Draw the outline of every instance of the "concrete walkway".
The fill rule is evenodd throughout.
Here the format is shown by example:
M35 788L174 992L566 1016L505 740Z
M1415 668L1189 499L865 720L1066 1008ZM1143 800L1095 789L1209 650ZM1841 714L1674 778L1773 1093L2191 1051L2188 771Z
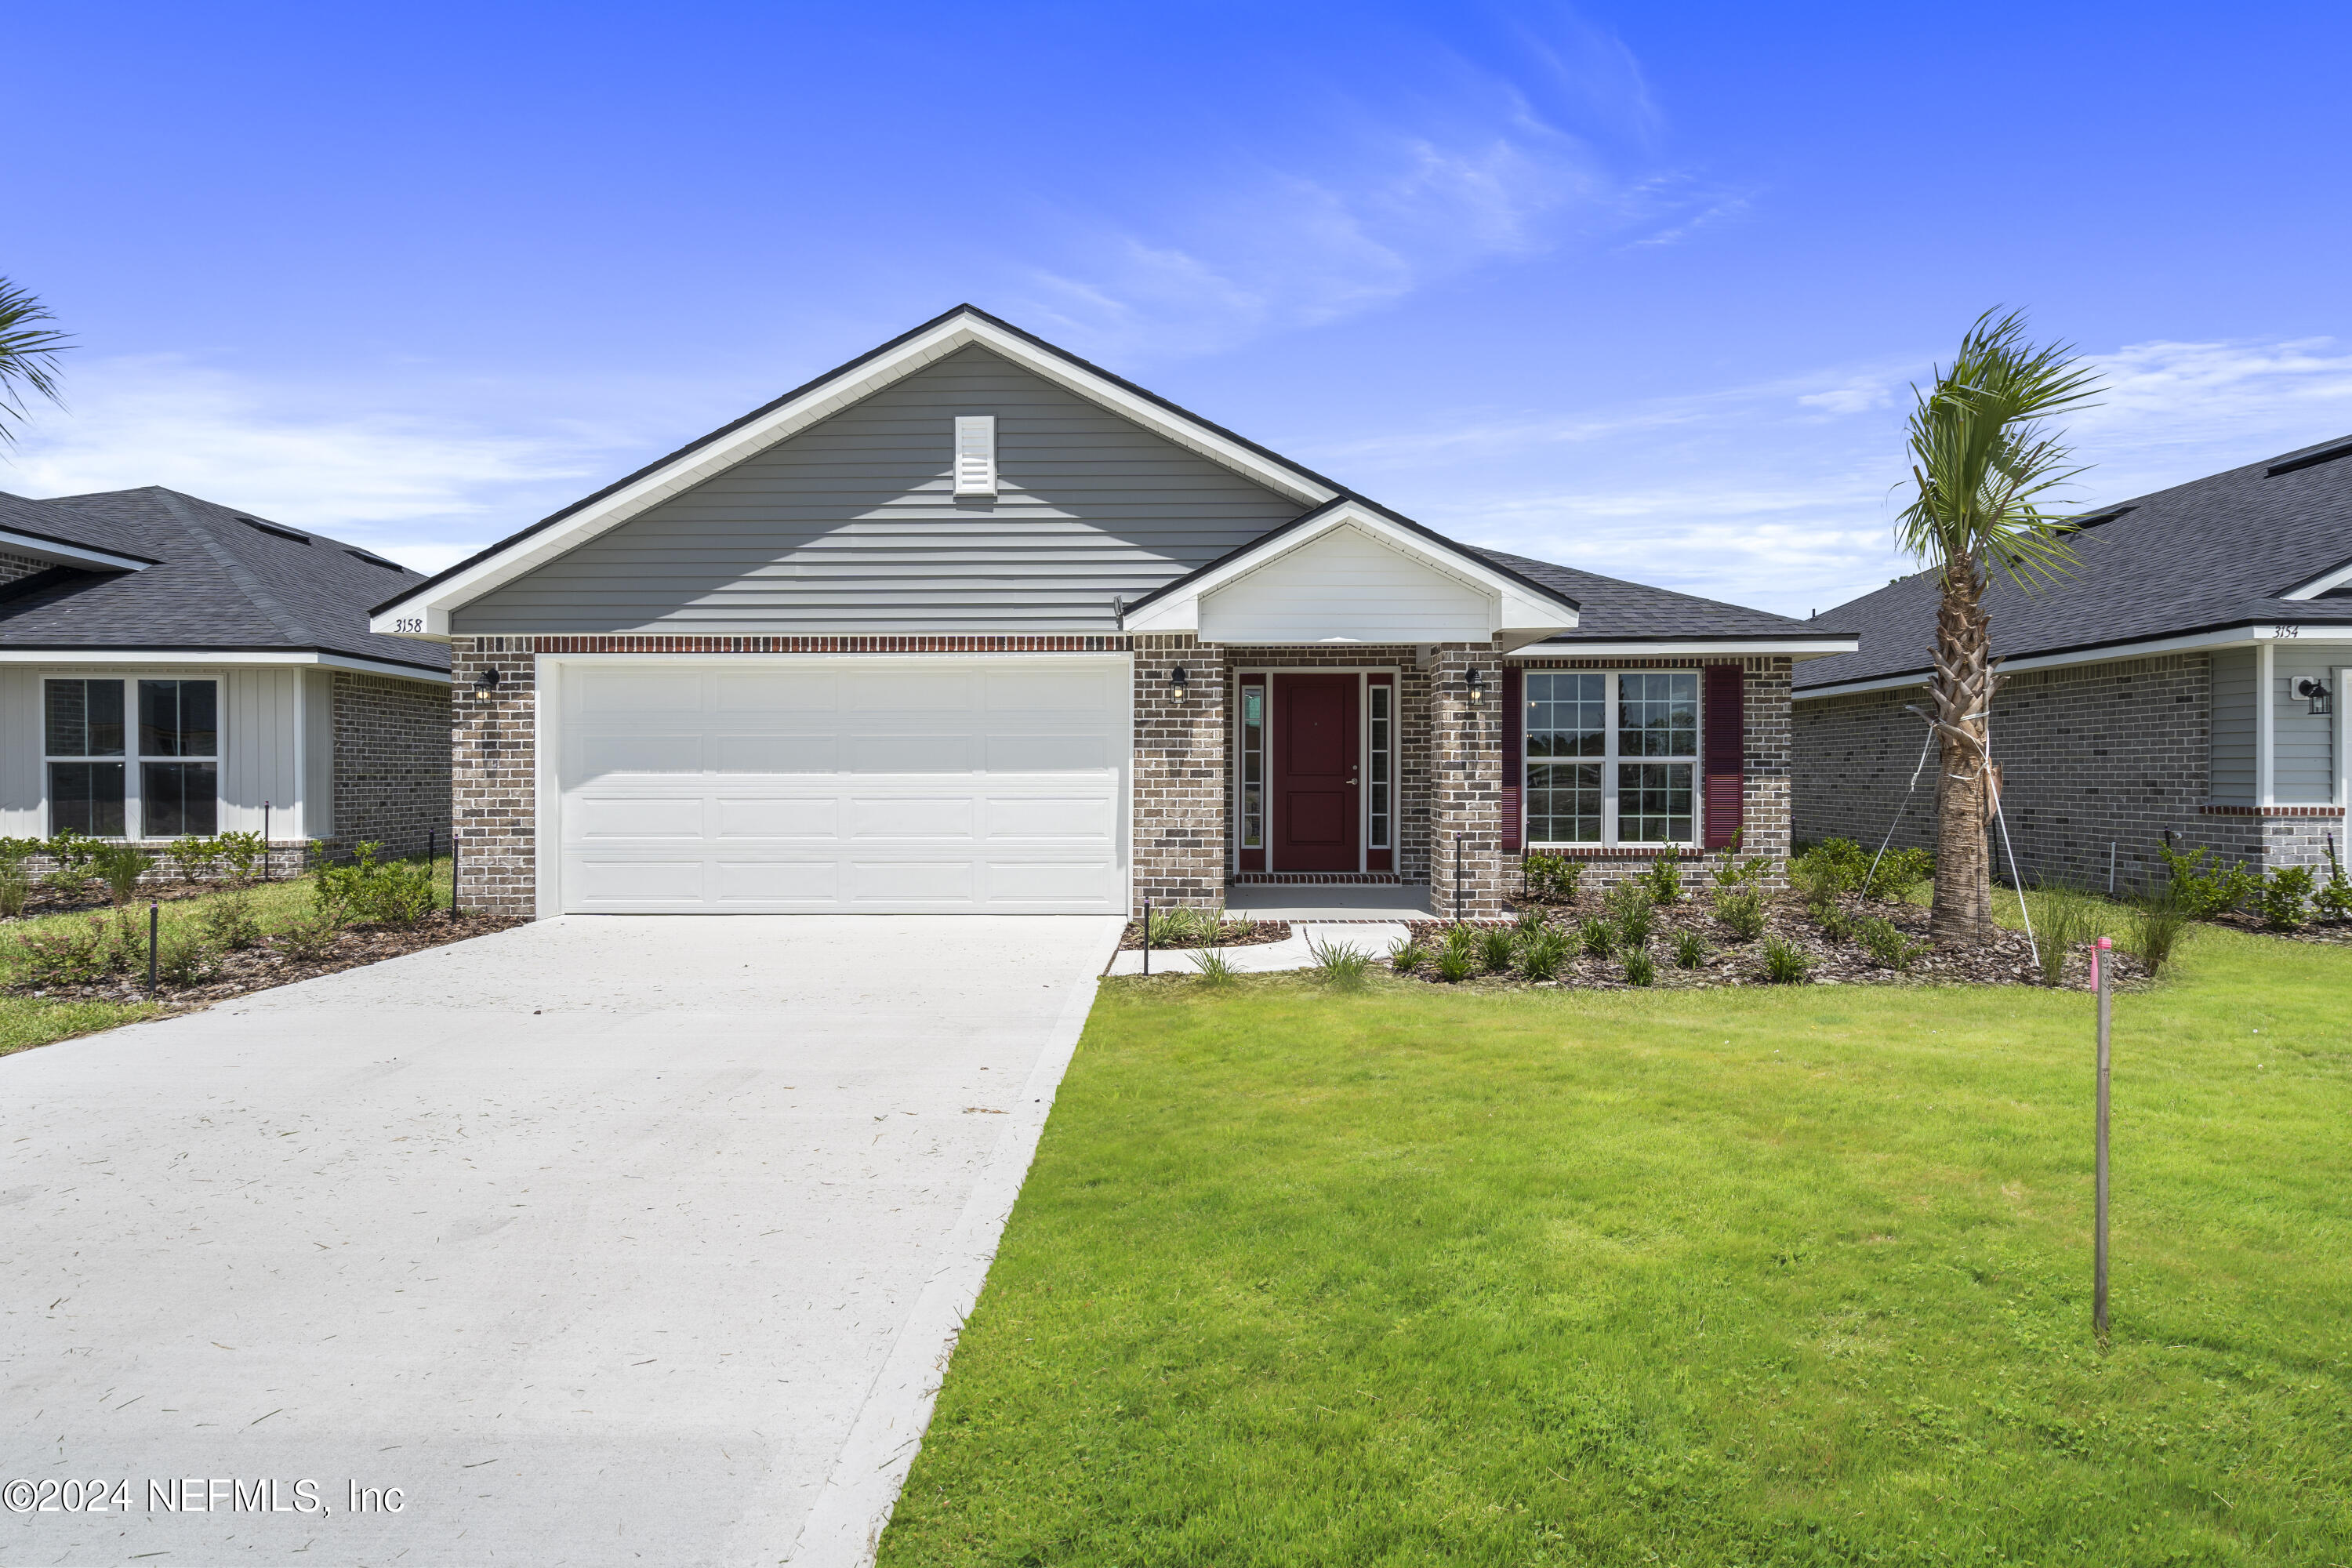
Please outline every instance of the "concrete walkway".
M129 1482L102 1512L0 1512L0 1562L194 1564L278 1559L340 1564L855 1563L909 1463L955 1328L976 1291L1120 922L1114 919L571 917L382 963L168 1020L0 1058L0 1480Z
M1306 969L1316 965L1315 949L1328 946L1349 946L1380 959L1410 935L1410 928L1402 922L1357 921L1343 923L1295 922L1289 936L1282 941L1218 949L1235 973L1255 973ZM1190 949L1157 949L1150 955L1152 973L1192 973L1198 971ZM1116 975L1139 974L1143 970L1144 953L1139 950L1118 952L1108 972Z

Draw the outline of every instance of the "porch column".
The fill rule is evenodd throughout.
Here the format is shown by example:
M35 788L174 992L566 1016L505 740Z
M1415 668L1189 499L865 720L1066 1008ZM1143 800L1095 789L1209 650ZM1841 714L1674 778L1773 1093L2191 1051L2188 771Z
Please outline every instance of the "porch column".
M1518 886L1516 870L1500 849L1502 789L1501 653L1491 644L1440 644L1431 667L1428 703L1431 755L1429 881L1433 908L1441 918L1451 918L1455 909L1456 837L1459 834L1463 914L1470 918L1491 917L1503 912L1505 891ZM1475 707L1470 703L1466 677L1475 668L1484 685Z
M1157 907L1176 904L1221 910L1224 903L1230 798L1227 766L1230 723L1229 663L1223 647L1203 645L1188 634L1139 634L1133 638L1134 741L1132 798L1133 902L1138 914L1146 897ZM1180 695L1171 678L1179 668L1188 678Z

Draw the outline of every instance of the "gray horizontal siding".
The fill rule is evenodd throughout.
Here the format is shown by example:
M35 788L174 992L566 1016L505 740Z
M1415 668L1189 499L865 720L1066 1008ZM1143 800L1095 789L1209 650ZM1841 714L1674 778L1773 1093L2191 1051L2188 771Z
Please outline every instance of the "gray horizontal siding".
M2294 686L2299 679L2315 679L2334 687L2333 666L2337 662L2352 663L2352 656L2340 649L2326 650L2281 645L2273 652L2273 795L2276 802L2293 804L2333 804L2336 798L2335 716L2311 716L2307 699L2294 695Z
M462 608L452 619L458 634L1025 632L1109 629L1115 596L1132 600L1295 518L1305 509L978 347L953 354ZM992 501L956 500L949 471L954 416L996 415L1000 495Z
M2220 803L2247 805L2254 804L2256 775L2255 717L2255 655L2252 649L2233 649L2218 652L2212 658L2212 709L2210 798Z

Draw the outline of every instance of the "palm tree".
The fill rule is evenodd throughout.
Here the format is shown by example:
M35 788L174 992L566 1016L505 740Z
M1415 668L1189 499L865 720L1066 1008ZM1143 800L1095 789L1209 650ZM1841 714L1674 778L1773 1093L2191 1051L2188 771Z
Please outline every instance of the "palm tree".
M24 393L30 392L54 402L60 401L55 377L56 353L71 344L64 333L37 325L54 319L35 296L0 276L0 447L14 442L14 426L25 417Z
M2028 594L2074 569L2067 524L2042 510L2050 492L2078 475L2070 449L2044 423L2050 416L2081 408L2100 389L2065 345L2033 346L2025 341L2022 314L1987 311L1968 331L1955 362L1925 392L1917 388L1906 432L1916 495L1896 521L1902 546L1939 575L1940 605L1935 637L1932 725L1940 742L1937 850L1930 932L1937 942L1982 942L1991 937L1990 825L1999 777L1991 773L1990 713L1998 680L1983 595L1995 568Z

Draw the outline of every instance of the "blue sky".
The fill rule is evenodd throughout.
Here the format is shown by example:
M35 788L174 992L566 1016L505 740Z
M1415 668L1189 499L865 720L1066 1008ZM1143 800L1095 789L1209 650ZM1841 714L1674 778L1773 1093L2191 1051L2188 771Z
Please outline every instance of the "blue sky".
M65 412L43 409L0 471L0 489L37 495L163 482L438 567L957 301L969 299L1460 538L1802 616L1904 570L1888 537L1906 391L1987 305L2016 305L2108 369L2112 395L2074 425L2090 505L2352 431L2350 10L2338 6L1400 5L867 5L44 6L11 16L13 157L0 204L0 272L39 292L75 334Z

